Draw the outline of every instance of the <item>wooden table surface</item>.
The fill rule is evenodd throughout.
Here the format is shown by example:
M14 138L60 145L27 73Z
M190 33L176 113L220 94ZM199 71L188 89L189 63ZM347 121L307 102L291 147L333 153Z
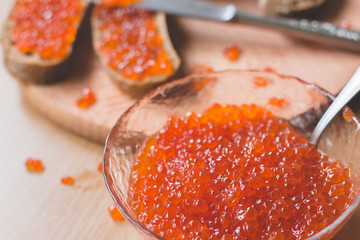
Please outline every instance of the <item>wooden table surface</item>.
M113 202L106 189L102 176L97 169L102 157L103 145L94 143L77 136L49 121L29 105L20 93L18 84L8 73L0 63L0 124L1 128L0 139L1 150L0 159L0 239L139 239L140 237L128 222L114 223L108 214L107 207ZM360 209L335 239L350 240L360 239ZM29 173L26 169L24 163L28 157L38 158L42 159L45 166L45 171L39 174ZM0 12L0 22L3 22L13 1L2 1ZM61 185L60 180L63 176L73 176L77 182L72 186ZM0 59L4 53L0 49ZM333 86L328 86L331 90Z

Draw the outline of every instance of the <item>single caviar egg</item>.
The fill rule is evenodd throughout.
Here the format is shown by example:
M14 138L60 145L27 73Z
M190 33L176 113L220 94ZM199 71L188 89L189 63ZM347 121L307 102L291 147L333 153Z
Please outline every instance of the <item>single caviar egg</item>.
M266 87L268 84L268 80L264 77L260 76L256 76L253 80L254 85L258 87Z
M85 7L81 0L17 0L10 16L10 19L14 24L11 37L13 45L21 52L30 54L34 53L38 54L41 58L48 59L60 59L65 57L69 54L71 46L75 39L78 26L81 20L84 7Z
M124 220L124 218L121 214L120 212L114 204L113 204L109 206L108 209L110 215L114 221L120 221Z
M82 89L82 93L81 97L77 100L77 106L82 109L86 109L87 108L91 105L95 103L97 101L94 92L88 87L86 87Z
M241 52L240 49L237 45L233 44L232 44L228 46L227 46L224 51L224 54L227 59L232 62L234 62L238 60L240 53Z
M97 169L101 174L103 171L103 166L101 161L98 165Z
M351 121L353 117L353 114L349 108L345 108L342 113L343 118L348 122L352 122Z
M288 105L289 104L284 98L272 97L271 99L270 97L269 104L270 105L276 107L284 107Z
M215 104L201 114L190 113L183 117L171 117L162 130L148 139L138 153L133 167L129 193L129 204L140 222L150 230L167 239L214 239L218 240L231 239L305 239L329 225L344 212L353 201L355 194L354 187L347 168L340 161L331 161L291 127L287 121L275 117L268 111L255 105L244 105L240 106Z

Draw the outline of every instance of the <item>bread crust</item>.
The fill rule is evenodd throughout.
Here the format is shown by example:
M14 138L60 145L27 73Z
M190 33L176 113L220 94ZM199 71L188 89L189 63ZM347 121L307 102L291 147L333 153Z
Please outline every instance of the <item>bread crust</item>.
M259 0L259 6L265 10L265 12L272 14L276 13L277 14L288 14L292 12L295 12L302 11L317 7L324 3L326 1L324 0Z
M12 39L11 32L14 25L9 16L2 28L1 35L1 43L3 47L4 55L4 63L9 72L17 79L26 83L37 84L41 84L53 82L63 77L68 71L70 64L74 41L69 48L68 53L66 56L60 59L43 59L36 53L27 54L19 51L12 43ZM89 4L84 0L83 0L84 8L82 12L82 18L83 20ZM81 21L76 28L79 29L82 21Z
M91 19L92 33L93 45L96 53L102 65L106 71L112 79L119 83L121 88L133 95L139 95L135 92L145 92L152 87L159 84L167 79L171 76L161 74L149 76L140 81L136 81L127 78L120 74L116 71L108 66L105 61L105 56L99 51L97 47L101 39L101 32L97 29L98 23L98 19L93 13ZM171 62L173 67L173 71L172 75L177 71L180 66L180 59L172 45L168 32L166 20L166 17L164 13L154 13L154 19L157 27L158 33L161 37L163 41L163 46L166 52L168 57Z

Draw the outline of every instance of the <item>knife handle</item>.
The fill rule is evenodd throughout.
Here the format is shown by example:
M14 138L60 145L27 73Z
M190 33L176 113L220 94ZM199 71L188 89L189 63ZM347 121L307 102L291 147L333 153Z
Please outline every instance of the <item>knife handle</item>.
M344 48L351 50L360 51L360 32L336 26L332 24L325 22L320 22L315 20L311 20L301 19L302 20L274 17L262 16L238 10L232 21L238 21L265 27L284 31L288 34L290 34L300 38L339 47Z

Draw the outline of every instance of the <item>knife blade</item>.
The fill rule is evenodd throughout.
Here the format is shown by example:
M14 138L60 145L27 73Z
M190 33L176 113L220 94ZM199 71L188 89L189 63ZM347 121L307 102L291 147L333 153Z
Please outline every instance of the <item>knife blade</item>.
M282 18L283 17L264 16L239 10L235 6L230 4L224 5L216 4L199 0L144 0L134 5L138 7L153 11L158 11L169 14L225 22L239 22L272 29L280 30L289 35L323 44L339 47L350 50L356 51L360 51L360 32L358 31L339 27L327 22L320 22L315 20Z

